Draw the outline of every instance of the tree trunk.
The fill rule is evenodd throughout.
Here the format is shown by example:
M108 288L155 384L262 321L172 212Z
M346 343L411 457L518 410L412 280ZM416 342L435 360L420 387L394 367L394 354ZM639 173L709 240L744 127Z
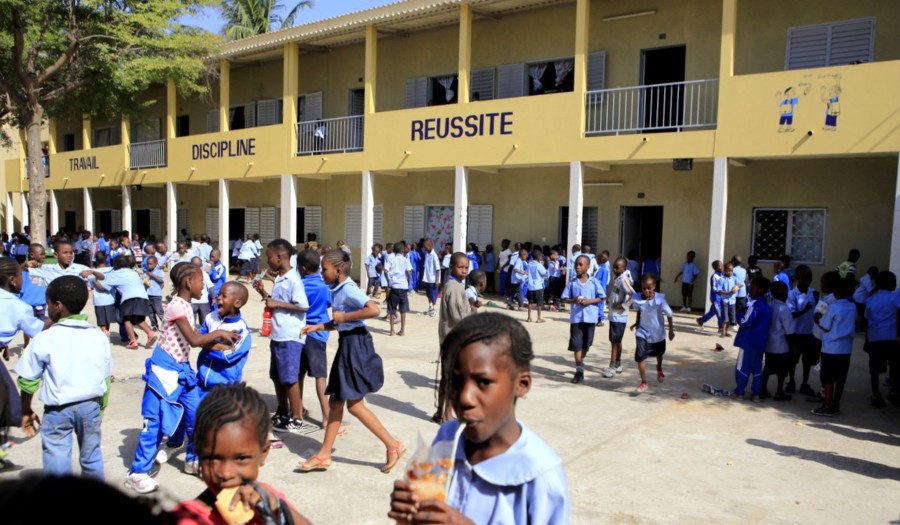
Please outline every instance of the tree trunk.
M31 242L45 244L47 239L46 216L47 197L44 184L44 177L42 161L41 134L43 115L43 108L39 106L35 109L25 108L21 116L26 128L26 171L28 183L28 198L29 212L28 223L32 237Z

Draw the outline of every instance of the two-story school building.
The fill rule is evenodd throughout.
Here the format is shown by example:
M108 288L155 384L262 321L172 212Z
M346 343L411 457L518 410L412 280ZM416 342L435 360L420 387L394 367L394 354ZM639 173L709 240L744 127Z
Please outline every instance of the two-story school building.
M900 97L900 3L877 0L410 0L229 43L220 49L218 81L209 96L184 98L171 81L146 93L152 104L146 114L103 123L86 115L48 123L50 227L83 225L93 231L129 230L175 240L180 229L209 233L223 247L229 239L259 231L264 241L280 236L300 242L311 231L330 245L342 238L354 251L355 277L372 243L429 236L461 249L467 241L498 246L502 238L553 245L580 243L641 259L661 257L664 289L679 270L686 251L693 249L702 268L715 258L754 254L764 263L786 253L820 274L843 261L850 247L862 250L861 265L900 270ZM24 212L23 158L5 161L6 231L15 230Z

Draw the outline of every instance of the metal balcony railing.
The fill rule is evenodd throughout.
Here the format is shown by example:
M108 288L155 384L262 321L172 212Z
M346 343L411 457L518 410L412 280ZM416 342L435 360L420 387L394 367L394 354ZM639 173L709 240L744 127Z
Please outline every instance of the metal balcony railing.
M164 167L167 165L166 152L166 140L155 140L151 141L133 143L129 145L130 169L135 169Z
M586 135L611 134L650 131L678 131L703 128L714 128L717 120L718 90L719 79L701 80L591 91L586 94L586 116L585 129Z
M364 123L364 116L353 116L302 122L297 124L297 155L311 155L338 152L351 152L363 150Z

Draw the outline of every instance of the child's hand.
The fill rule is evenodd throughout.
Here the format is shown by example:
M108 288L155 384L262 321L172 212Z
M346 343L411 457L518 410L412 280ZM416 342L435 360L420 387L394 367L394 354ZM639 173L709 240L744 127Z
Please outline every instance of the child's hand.
M31 412L23 414L21 427L24 434L28 437L34 437L40 427L40 420L36 413Z
M222 343L232 345L236 341L240 339L240 334L236 331L217 330L212 334L215 335L217 340L221 340Z
M445 503L434 499L423 501L419 506L419 510L414 517L414 522L418 524L467 524L474 525L474 522L463 515L456 509L451 507Z
M675 336L675 334L674 329L670 328L668 334L669 341L670 341L674 340Z
M80 275L83 278L88 278L94 274L93 270L85 270L81 272Z
M637 323L630 325L630 330L632 331L636 331L635 330L637 326Z
M243 504L244 508L249 511L254 510L256 506L262 499L260 493L251 485L242 485L234 495L230 504L229 510L234 511L239 505ZM276 514L278 510L278 503L277 498L273 495L269 494L269 507Z
M272 309L278 308L278 304L279 302L271 298L271 296L267 296L266 298L265 296L265 306Z
M315 324L313 325L306 325L302 328L300 333L301 337L309 334L310 333L322 330L325 326L321 324Z
M411 485L407 481L401 480L394 481L394 488L391 495L391 509L387 516L399 522L412 522L418 509L418 497L412 489Z

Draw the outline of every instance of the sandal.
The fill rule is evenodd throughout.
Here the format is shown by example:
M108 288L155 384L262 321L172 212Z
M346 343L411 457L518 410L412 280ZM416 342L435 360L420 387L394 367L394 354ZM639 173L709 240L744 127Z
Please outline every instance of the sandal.
M382 473L388 473L398 464L401 457L406 451L402 443L398 441L395 448L387 451L385 465L380 469Z
M154 348L156 344L160 338L160 334L157 332L152 332L152 335L148 334L147 341L144 348L150 349Z
M124 347L127 349L132 350L136 350L139 348L139 344L137 340L135 339L136 340L132 340Z
M332 460L331 456L320 456L317 454L312 456L306 461L298 464L297 468L303 472L318 471L326 471L332 464Z
M402 330L398 332L397 331L397 336L404 336L405 334L403 330Z

